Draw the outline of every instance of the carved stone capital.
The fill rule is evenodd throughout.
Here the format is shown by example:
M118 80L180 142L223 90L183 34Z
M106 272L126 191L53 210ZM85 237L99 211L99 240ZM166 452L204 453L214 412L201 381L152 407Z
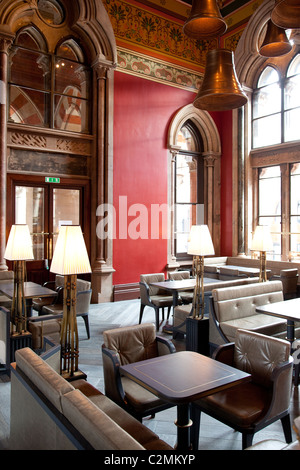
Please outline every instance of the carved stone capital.
M10 48L12 44L14 39L14 35L6 34L4 34L0 32L0 52L3 53L8 54Z

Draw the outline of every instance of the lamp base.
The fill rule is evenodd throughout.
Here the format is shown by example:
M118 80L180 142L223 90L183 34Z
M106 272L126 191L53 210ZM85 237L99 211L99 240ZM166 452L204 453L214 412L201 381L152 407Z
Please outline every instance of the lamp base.
M187 317L186 322L186 351L192 351L197 352L204 355L209 356L209 319L206 317L201 318L197 318Z
M31 348L32 346L32 335L31 333L27 331L23 331L21 334L17 333L11 333L10 336L10 362L15 362L15 352L19 349L21 349L27 347Z
M76 380L82 379L86 380L87 379L87 375L79 369L72 374L68 371L66 370L61 372L61 376L66 380L69 382Z

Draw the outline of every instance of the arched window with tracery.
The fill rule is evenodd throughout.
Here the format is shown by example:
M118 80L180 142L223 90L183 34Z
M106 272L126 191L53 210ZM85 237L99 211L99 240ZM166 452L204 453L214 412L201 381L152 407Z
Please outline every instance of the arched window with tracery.
M192 122L188 120L181 128L178 133L176 145L181 148L176 156L175 163L175 192L174 196L175 206L175 243L176 257L180 259L187 256L187 246L190 229L192 225L204 223L204 202L203 167L203 159L201 158L202 144L201 137Z
M275 260L292 259L295 253L300 254L300 159L297 150L300 138L299 130L300 108L300 57L299 48L296 48L296 53L284 66L274 59L268 63L259 75L253 94L252 105L252 156L255 166L253 187L255 192L253 200L258 202L254 208L255 225L269 225L273 240L273 251L268 257Z

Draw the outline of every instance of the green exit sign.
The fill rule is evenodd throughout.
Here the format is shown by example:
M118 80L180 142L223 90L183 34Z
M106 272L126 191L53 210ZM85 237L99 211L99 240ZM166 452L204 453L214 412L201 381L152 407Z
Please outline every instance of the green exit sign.
M60 183L60 178L56 177L45 177L45 182L52 183Z

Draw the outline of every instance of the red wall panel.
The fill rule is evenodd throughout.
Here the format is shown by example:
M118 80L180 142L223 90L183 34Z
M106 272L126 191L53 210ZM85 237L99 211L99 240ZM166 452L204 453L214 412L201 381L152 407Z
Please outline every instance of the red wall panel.
M116 232L113 244L113 265L116 271L114 275L113 285L138 282L140 273L163 272L167 262L167 239L160 233L157 240L151 234L151 212L153 215L153 205L167 204L167 159L168 155L167 144L167 133L172 117L182 107L190 103L195 97L194 93L122 73L115 72L114 112L114 207L116 215ZM144 238L133 239L139 235L139 230Z

